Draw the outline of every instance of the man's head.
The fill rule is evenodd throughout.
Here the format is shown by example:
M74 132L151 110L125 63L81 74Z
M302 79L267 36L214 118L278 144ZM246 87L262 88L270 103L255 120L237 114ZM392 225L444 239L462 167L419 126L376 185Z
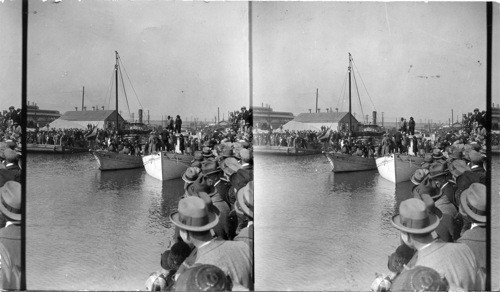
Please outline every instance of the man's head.
M393 217L391 222L394 227L400 231L403 242L410 247L416 247L414 242L424 242L432 238L431 232L435 230L439 224L440 221L438 216L429 212L426 205L422 200L415 198L411 198L402 202L399 207L399 214L394 216Z
M15 181L7 181L0 189L0 202L1 200L0 208L0 212L7 218L12 221L17 222L21 221L22 212L21 205L21 184Z
M170 219L172 223L180 228L180 235L184 242L191 243L195 245L200 242L210 240L212 237L210 230L218 224L219 218L217 214L209 209L204 200L196 196L189 196L191 197L184 198L179 201L178 210L170 215Z
M464 215L468 216L472 221L480 225L484 225L487 221L486 212L486 185L479 183L472 183L469 188L463 191L460 197L460 212Z

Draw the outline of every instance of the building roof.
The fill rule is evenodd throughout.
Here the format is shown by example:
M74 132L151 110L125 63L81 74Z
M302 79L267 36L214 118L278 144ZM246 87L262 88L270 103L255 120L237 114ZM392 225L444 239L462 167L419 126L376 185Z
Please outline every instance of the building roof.
M68 111L63 114L60 118L61 120L74 121L104 121L111 115L116 111L114 110L95 110L91 111Z
M305 123L336 123L340 122L343 118L347 117L348 119L348 112L324 112L322 113L302 113L295 117L293 121ZM352 118L352 123L357 123L357 121L353 115Z

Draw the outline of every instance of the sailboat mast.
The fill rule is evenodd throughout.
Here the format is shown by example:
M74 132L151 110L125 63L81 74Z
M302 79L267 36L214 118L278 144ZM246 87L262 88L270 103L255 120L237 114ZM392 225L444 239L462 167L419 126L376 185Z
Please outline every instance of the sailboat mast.
M349 65L348 69L349 75L349 132L350 134L352 129L351 127L351 123L352 123L351 119L352 115L351 110L351 60L352 58L350 53L348 53L349 55Z
M115 95L115 99L116 105L115 103L116 117L116 128L114 129L118 130L118 121L119 123L118 116L118 53L119 52L115 51L116 60L115 69L115 89L116 93Z

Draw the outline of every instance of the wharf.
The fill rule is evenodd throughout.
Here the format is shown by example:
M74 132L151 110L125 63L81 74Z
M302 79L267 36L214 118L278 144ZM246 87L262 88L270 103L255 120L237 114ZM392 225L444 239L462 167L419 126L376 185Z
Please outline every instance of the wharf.
M307 155L311 155L320 154L322 153L322 149L311 149L279 146L257 145L253 145L253 152L256 154L282 155L298 156Z
M58 154L63 154L78 153L89 152L89 148L73 147L67 147L59 145L45 144L41 144L27 143L26 146L26 151L29 153L37 153Z

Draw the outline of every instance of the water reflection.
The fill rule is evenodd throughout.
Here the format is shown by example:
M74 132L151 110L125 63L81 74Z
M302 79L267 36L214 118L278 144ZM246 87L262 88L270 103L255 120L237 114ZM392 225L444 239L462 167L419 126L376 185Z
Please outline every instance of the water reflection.
M182 191L182 180L162 182L147 175L143 169L100 172L92 155L86 153L71 155L32 155L28 156L27 215L27 247L26 257L29 289L58 290L134 290L143 289L145 278L153 271L159 269L159 256L170 244L174 232L168 218L171 207L176 206Z
M256 211L256 287L261 289L280 290L368 290L375 271L382 272L386 270L387 257L398 244L398 233L391 227L390 220L401 199L409 194L398 194L405 191L412 186L398 186L380 177L377 171L345 173L332 173L331 168L325 157L321 156L303 157L256 157L256 193L255 201L259 207Z

